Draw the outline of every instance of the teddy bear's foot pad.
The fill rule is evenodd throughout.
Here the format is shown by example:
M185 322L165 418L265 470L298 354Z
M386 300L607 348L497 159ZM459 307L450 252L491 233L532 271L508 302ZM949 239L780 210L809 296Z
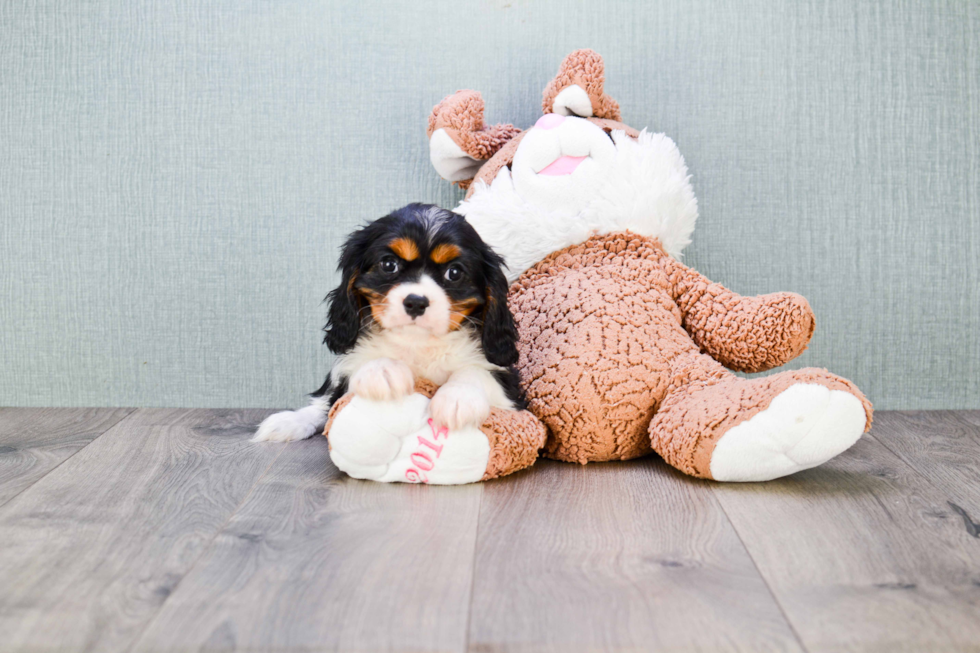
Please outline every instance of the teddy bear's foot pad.
M386 482L402 482L440 484L461 484L480 481L486 472L490 453L489 440L478 427L466 427L450 431L434 427L428 416L429 399L422 394L414 393L396 401L376 401L355 397L337 413L330 430L331 459L340 470L355 478Z
M797 383L778 394L766 409L732 428L719 439L712 454L710 466L712 478L718 481L742 482L771 480L820 465L853 445L864 431L867 417L861 401L849 392L831 389L819 384Z

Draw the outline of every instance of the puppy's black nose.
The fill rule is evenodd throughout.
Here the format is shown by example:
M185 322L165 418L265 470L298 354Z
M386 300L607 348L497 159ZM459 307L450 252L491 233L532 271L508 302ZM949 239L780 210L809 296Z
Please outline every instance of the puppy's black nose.
M415 294L410 294L402 301L407 314L414 319L422 315L429 305L429 301L427 297Z

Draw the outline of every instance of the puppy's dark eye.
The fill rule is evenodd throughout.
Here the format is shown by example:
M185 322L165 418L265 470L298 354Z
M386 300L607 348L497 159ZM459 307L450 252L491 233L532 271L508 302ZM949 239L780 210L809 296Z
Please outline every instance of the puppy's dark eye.
M387 275L393 275L397 273L400 267L398 259L392 256L386 256L380 262L380 267L383 273Z
M445 270L444 277L448 282L453 283L457 282L461 280L463 276L463 269L458 265L455 264L451 265Z

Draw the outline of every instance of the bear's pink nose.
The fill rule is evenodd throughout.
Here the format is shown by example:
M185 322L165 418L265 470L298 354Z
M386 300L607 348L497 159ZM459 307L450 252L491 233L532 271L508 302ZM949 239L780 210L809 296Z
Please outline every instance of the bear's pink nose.
M557 127L565 120L565 117L559 114L551 113L543 116L535 123L535 127L547 130Z

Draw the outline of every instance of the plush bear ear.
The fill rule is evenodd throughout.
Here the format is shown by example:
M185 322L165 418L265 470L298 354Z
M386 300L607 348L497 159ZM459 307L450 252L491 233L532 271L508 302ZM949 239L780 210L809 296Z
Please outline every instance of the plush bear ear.
M489 126L484 123L484 101L477 91L461 90L443 100L435 106L429 118L427 132L430 145L430 159L437 172L445 179L465 187L474 177L482 164L521 131L509 123Z
M621 117L618 103L604 93L604 63L600 55L591 49L582 49L571 53L564 59L555 78L549 83L544 92L542 107L545 114L552 113L585 117L594 117L619 121Z

